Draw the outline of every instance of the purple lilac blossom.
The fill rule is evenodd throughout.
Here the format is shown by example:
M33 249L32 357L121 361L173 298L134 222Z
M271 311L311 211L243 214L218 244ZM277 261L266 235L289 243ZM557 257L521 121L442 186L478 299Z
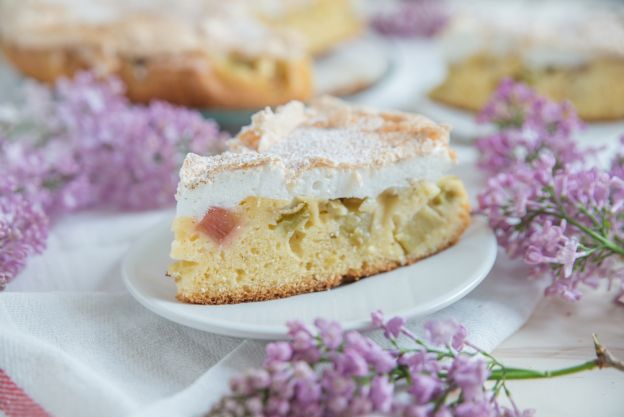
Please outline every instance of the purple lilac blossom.
M619 178L624 179L624 152L620 151L616 153L615 157L612 159L610 169L610 174L614 176ZM624 149L624 135L619 138L620 145L619 149Z
M420 37L429 38L434 36L441 32L449 21L449 13L444 1L438 0L401 0L398 5L391 10L381 12L372 19L371 24L376 31L384 35L407 38L414 37Z
M621 288L624 280L624 192L624 167L622 154L615 155L609 172L590 166L588 156L596 153L597 149L581 149L573 136L583 127L570 103L555 103L540 96L525 85L505 79L478 117L478 121L491 123L498 127L498 132L478 139L476 144L481 154L478 166L490 176L484 191L478 197L480 213L486 214L500 244L512 258L521 258L532 267L533 276L550 276L552 281L545 291L547 295L558 295L569 300L579 300L582 295L582 286L596 288L601 280L607 280L609 285Z
M479 210L487 216L500 244L511 257L522 259L531 266L534 276L550 275L551 283L546 290L546 295L559 295L574 302L582 297L581 285L595 288L601 279L608 279L610 284L621 288L624 278L623 248L624 236L624 180L597 168L581 169L567 168L556 170L554 157L543 153L533 166L520 165L508 172L501 173L489 180L485 189L478 197Z
M456 350L461 350L464 346L466 336L467 332L463 325L462 325L452 318L447 320L431 321L425 322L425 330L427 339L434 345L441 346L451 346Z
M405 320L395 317L385 321L381 312L371 314L373 324L393 347L385 348L362 334L353 331L345 332L337 323L317 319L313 330L299 322L289 322L289 341L269 343L266 349L266 357L262 368L250 370L233 378L231 382L231 394L225 397L209 412L207 416L302 416L335 417L360 416L371 414L414 417L461 416L508 416L529 417L531 413L502 407L493 392L487 388L486 381L490 373L487 362L476 350L465 351L466 329L455 321L431 322L426 325L429 335L439 344L445 346L454 341L461 341L454 350L444 347L439 351L429 347L404 329ZM415 348L399 349L397 343L399 336L414 342Z
M0 173L0 290L23 269L29 256L40 253L44 250L48 231L48 219L38 203L29 199L27 193L21 190L15 178L6 173Z
M2 223L12 219L11 230L3 224L0 240L0 274L3 284L13 279L24 266L27 257L44 249L48 225L61 216L75 211L93 208L125 210L142 210L158 208L172 204L176 186L178 170L187 152L206 154L219 151L224 138L214 122L202 119L200 113L161 102L153 102L147 105L135 105L126 100L122 83L114 78L98 79L91 73L78 73L74 79L61 79L51 89L34 83L28 84L16 117L4 118L0 124L0 174L2 178ZM19 191L18 195L7 195L8 183Z
M567 166L583 163L587 155L595 152L595 150L581 150L573 137L584 126L569 102L556 103L542 97L523 84L505 78L477 118L480 123L491 123L498 127L497 132L477 139L475 143L481 155L477 166L490 175L513 168L517 165L530 164L544 153L550 153L556 160L558 166Z

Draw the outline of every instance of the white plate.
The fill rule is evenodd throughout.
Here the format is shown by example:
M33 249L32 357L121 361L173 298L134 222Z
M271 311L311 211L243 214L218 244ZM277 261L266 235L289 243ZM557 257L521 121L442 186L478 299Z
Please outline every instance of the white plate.
M347 96L364 91L374 86L388 76L392 67L392 57L388 43L372 34L365 35L338 46L328 54L315 59L314 66L314 73L315 95L322 95L327 94L341 96Z
M425 95L417 100L414 106L414 109L437 121L442 121L452 126L452 133L454 138L458 138L460 142L472 142L475 138L496 132L494 126L487 124L479 124L476 120L476 114L465 110L455 108L433 101Z
M361 329L369 326L371 312L380 309L388 316L399 315L406 317L422 316L440 309L458 300L467 294L483 280L493 266L497 251L495 237L482 218L476 216L472 225L456 245L436 255L411 265L371 277L327 291L301 295L278 300L228 305L194 305L181 303L175 299L175 284L163 275L170 261L168 254L172 235L169 229L169 223L159 225L134 244L124 259L122 269L126 286L132 295L144 306L159 315L178 323L205 331L231 336L264 339L277 339L285 337L286 331L285 323L289 320L298 319L310 324L317 316L338 321L347 329Z

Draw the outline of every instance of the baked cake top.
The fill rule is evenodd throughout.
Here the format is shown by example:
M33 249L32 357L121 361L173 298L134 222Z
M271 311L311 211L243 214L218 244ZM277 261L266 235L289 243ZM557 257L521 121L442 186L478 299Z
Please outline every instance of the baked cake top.
M273 111L267 108L252 117L252 123L227 145L229 150L221 155L204 157L189 153L179 174L181 178L177 194L179 215L200 215L210 206L232 207L249 195L289 200L297 196L325 198L364 197L377 195L387 188L405 186L414 180L439 178L456 157L449 146L449 127L435 123L424 116L397 112L389 112L349 105L335 98L325 97L314 101L307 107L301 102L293 101Z

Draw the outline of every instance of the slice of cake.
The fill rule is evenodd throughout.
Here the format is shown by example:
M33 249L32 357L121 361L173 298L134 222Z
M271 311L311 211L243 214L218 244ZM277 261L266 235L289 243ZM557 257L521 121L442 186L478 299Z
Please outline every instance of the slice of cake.
M557 101L570 100L581 118L587 121L603 121L624 119L624 73L624 9L608 2L564 2L558 1L536 2L529 7L524 1L506 2L466 2L459 8L442 41L448 60L448 70L444 80L428 94L437 102L471 111L480 111L503 79L510 78L528 84L540 94Z
M307 107L296 100L273 111L267 109L255 115L251 124L229 143L229 151L217 156L203 157L190 153L183 164L177 196L177 215L173 223L174 239L170 255L176 260L167 271L177 284L177 298L185 302L215 304L265 300L328 289L347 282L406 265L433 254L455 243L470 222L468 197L461 180L444 174L454 161L455 155L449 147L449 129L419 115L380 111L350 106L333 98L322 98ZM431 279L414 275L413 279Z
M77 71L90 70L100 75L115 75L123 81L129 98L137 102L148 102L155 99L164 100L181 105L214 109L248 109L280 104L296 99L305 100L313 94L312 63L303 41L294 33L268 26L250 10L246 2L225 2L213 0L199 0L181 1L165 0L154 2L140 0L110 1L82 0L79 5L71 0L25 0L0 2L0 47L11 64L23 74L45 82L53 82L61 77L73 76Z

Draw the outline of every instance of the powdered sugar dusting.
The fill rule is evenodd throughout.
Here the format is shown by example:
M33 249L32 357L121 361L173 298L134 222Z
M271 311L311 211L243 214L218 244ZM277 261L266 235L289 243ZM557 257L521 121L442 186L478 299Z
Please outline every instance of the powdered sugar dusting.
M422 116L396 112L383 112L368 108L352 106L334 98L323 98L306 107L298 102L292 102L273 111L268 109L254 116L252 124L242 130L240 134L228 144L229 151L218 156L204 157L189 154L181 171L181 181L178 190L178 214L199 216L210 206L229 207L234 206L245 197L252 196L289 200L296 196L305 196L321 198L364 197L377 195L388 187L407 186L411 181L437 179L449 168L455 157L449 146L449 129Z
M373 165L382 165L394 162L425 149L424 143L418 142L418 150L395 146L392 142L380 140L378 133L359 130L357 126L349 128L335 128L327 129L312 127L304 127L293 131L289 139L281 142L265 151L266 154L277 156L284 161L286 165L296 172L307 167L322 165L338 167L353 167Z
M352 168L384 165L394 163L400 160L436 151L450 154L448 143L449 128L439 125L423 116L398 112L383 112L369 108L349 105L342 101L329 97L321 97L305 108L302 103L294 101L280 107L275 111L267 109L254 115L252 124L242 130L238 137L229 143L230 149L236 152L254 152L258 157L270 155L280 159L292 176L297 176L303 169L321 166L340 168Z

